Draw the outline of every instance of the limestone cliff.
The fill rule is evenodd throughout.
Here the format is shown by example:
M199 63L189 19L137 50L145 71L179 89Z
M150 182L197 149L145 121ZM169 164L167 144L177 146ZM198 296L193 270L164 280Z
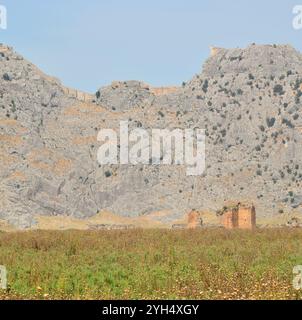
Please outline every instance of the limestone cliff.
M104 210L123 216L135 217L165 211L166 215L154 215L154 219L171 223L193 209L211 211L221 208L226 201L252 201L256 207L258 215L277 215L293 211L301 214L302 194L301 190L302 172L301 150L302 118L301 113L302 55L289 46L261 45L252 45L245 49L213 49L212 56L205 62L202 72L196 75L186 85L175 88L155 88L138 81L117 82L98 90L95 96L65 88L59 81L44 74L7 46L0 46L0 156L1 160L0 205L0 218L17 227L24 228L33 226L37 215L86 218ZM95 158L98 146L97 133L102 128L118 128L120 120L128 120L131 128L186 128L197 127L206 129L206 170L203 176L187 177L183 166L151 166L147 165L131 166L100 166Z

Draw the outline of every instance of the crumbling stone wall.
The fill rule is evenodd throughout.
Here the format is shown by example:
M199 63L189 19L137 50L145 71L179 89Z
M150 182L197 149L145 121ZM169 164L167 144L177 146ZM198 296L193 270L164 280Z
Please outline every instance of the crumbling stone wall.
M194 229L202 227L203 224L202 215L201 213L195 210L193 210L187 214L187 223L175 224L172 225L172 229Z
M155 95L165 95L173 93L176 93L179 89L179 87L150 87L150 92L154 94Z
M221 220L222 225L227 229L233 229L237 228L242 229L254 229L256 226L256 214L254 205L250 206L238 204L237 206L225 209L222 215Z
M229 229L233 229L238 227L238 212L237 208L232 208L225 212L222 217L222 224L225 228Z
M197 211L193 210L188 214L188 221L187 228L190 229L195 229L202 226L203 222L202 220L201 213Z
M221 49L222 51L222 48L221 48L210 46L210 56L212 57L216 55Z
M241 229L254 229L256 226L256 216L255 207L253 206L246 207L242 206L241 205L238 209L238 227Z
M95 225L90 225L89 228L91 230L126 230L135 229L135 226L133 225L114 224L97 224Z
M92 102L94 98L94 95L93 95L77 90L66 87L63 87L63 90L66 95L72 98L74 98L80 101L85 102Z

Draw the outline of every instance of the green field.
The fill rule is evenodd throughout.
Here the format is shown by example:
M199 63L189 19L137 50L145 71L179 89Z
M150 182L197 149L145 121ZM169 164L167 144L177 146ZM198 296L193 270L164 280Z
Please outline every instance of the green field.
M277 229L250 231L229 231L222 229L203 229L173 231L163 230L95 231L34 231L11 233L0 233L0 265L6 266L8 274L8 289L0 293L0 299L160 299L302 299L302 291L295 291L292 286L294 265L302 265L302 230L294 229Z

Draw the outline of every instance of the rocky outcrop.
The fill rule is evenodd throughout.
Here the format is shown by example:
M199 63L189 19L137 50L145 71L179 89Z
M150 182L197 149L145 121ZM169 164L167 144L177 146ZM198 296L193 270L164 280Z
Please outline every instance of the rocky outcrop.
M181 87L156 89L142 82L134 81L116 82L98 90L94 96L65 88L58 80L47 76L9 47L0 46L0 156L1 160L0 177L0 218L20 228L27 228L35 224L37 215L55 216L59 215L80 218L91 217L103 210L123 216L135 217L163 211L170 213L155 218L170 225L195 207L197 211L216 211L230 201L247 201L253 203L257 209L257 216L271 216L295 211L298 217L302 212L301 204L302 162L302 119L301 115L302 55L290 46L252 45L245 49L219 49L204 63L203 70ZM185 166L143 165L99 165L97 161L97 151L100 144L97 140L98 131L103 128L119 129L120 120L129 120L129 129L142 128L149 130L156 128L204 128L206 132L206 170L202 176L187 176Z
M286 226L292 228L301 228L302 226L302 222L300 217L300 219L296 217L291 218L287 223Z

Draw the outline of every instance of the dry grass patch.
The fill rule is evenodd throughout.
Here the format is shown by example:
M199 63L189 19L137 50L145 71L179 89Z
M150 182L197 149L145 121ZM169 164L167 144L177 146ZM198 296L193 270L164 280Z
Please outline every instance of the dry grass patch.
M1 294L1 298L64 299L192 299L302 299L302 292L292 289L293 267L302 263L302 230L277 229L250 231L227 231L222 229L169 231L169 230L137 230L122 231L38 231L7 233L0 233L0 264L7 266L9 289Z

